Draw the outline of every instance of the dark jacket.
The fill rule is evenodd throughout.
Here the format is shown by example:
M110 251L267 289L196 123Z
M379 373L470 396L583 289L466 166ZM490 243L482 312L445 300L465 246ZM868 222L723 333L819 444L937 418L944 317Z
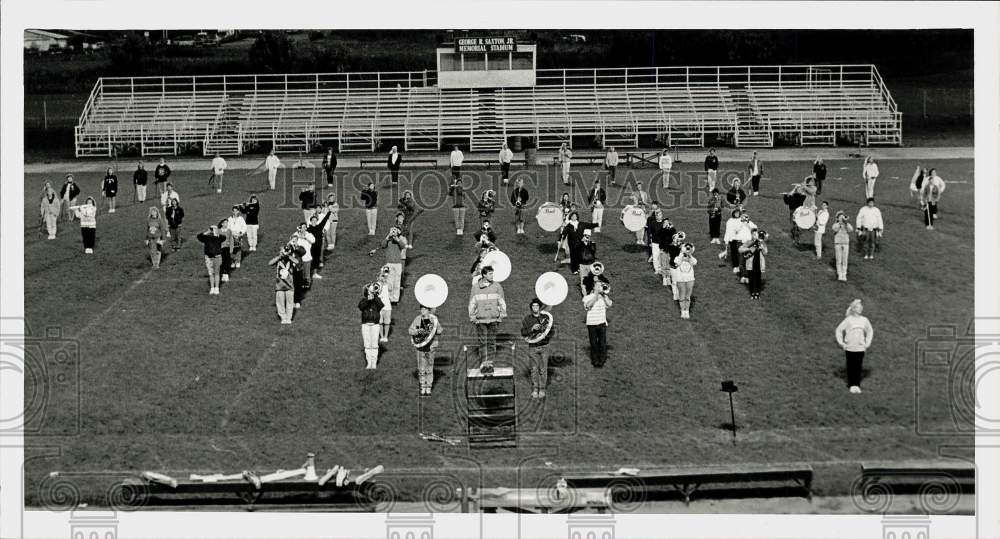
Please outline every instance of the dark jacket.
M358 307L361 312L362 323L369 323L378 324L380 320L380 312L384 305L380 299L377 296L371 299L364 298L359 302Z
M594 229L598 225L588 222L579 221L575 227L571 223L567 223L564 228L562 234L562 239L567 239L570 246L575 246L582 243L583 231L587 229Z
M527 203L529 199L529 194L526 188L521 187L517 187L511 191L510 198L510 202L513 207L517 208L524 207Z
M78 197L81 191L79 187L76 183L65 182L60 190L60 198L63 199L67 198L67 190L69 191L68 198L72 199Z
M323 240L323 230L332 213L326 212L323 218L318 221L316 225L307 225L307 231L314 236L316 241L312 244L311 252L317 266L321 260Z
M710 155L706 157L704 164L704 169L706 172L710 170L717 170L719 162L718 157L713 155Z
M167 181L167 180L171 174L171 170L168 165L158 165L154 171L155 183L161 183Z
M742 188L738 189L731 187L726 195L726 199L728 203L732 205L736 205L740 204L745 201L746 197L746 192Z
M606 192L603 188L599 188L595 189L592 188L588 196L588 202L592 205L594 204L595 200L600 201L601 205L606 205Z
M112 174L106 176L103 181L102 186L102 191L106 197L114 197L117 195L118 187L118 180L116 175Z
M298 197L301 203L301 209L311 209L316 206L315 201L315 192L310 189L305 191L301 192Z
M496 243L496 235L492 228L488 229L490 230L485 231L481 229L474 234L474 238L478 243L481 239L481 237L485 234L488 240L492 243Z
M371 190L367 189L362 190L360 197L361 197L361 201L366 209L372 209L377 207L377 202L378 194L375 190Z
M603 275L597 276L595 277L592 273L583 278L583 283L586 294L589 294L594 290L595 280L609 285L609 280Z
M663 227L663 221L657 221L652 214L647 220L646 229L647 227L647 233L651 243L660 243L660 233Z
M322 163L322 167L325 172L329 175L333 173L336 168L338 163L336 153L325 155Z
M206 257L210 257L221 256L222 252L222 244L227 240L226 236L221 234L217 235L213 235L208 233L202 232L197 235L196 238L204 244L204 253Z
M815 163L813 167L813 172L817 180L821 181L826 179L827 172L827 168L825 163Z
M387 166L389 170L399 170L400 166L402 162L402 158L401 154L396 154L398 157L395 163L393 163L392 156L391 152L387 158Z
M182 224L184 213L183 209L179 206L176 207L168 206L165 212L167 222L169 228L179 228Z
M579 261L581 265L589 265L596 261L596 244L592 241L588 244L581 243L579 247L580 255L580 259Z
M536 316L534 313L530 313L522 320L521 333L522 337L527 338L533 334L532 327L536 324L544 324L547 320L546 316L541 314ZM549 330L547 334L543 339L536 343L528 343L529 348L541 347L547 345L552 338L555 331L554 322L554 317L552 321L553 326Z
M135 185L146 186L148 179L148 172L144 169L137 169L133 175L133 181Z
M247 225L259 225L259 215L260 207L259 203L248 203L243 205L242 211L245 215L245 221Z
M675 228L671 226L661 226L659 232L658 239L657 243L663 248L670 245L676 232Z

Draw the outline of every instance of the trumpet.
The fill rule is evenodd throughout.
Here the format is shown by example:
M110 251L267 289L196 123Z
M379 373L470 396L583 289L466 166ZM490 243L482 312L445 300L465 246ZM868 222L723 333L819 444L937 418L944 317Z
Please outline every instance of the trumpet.
M695 251L695 247L692 243L688 242L683 245L682 249L682 253L687 256L693 255Z
M599 282L599 286L600 284L600 289L599 293L606 295L609 295L611 292L611 287L610 283Z
M384 277L388 276L391 272L391 268L387 263L380 268L379 277Z
M591 266L591 273L595 276L600 276L604 271L604 264L596 260Z
M379 295L382 289L382 284L376 281L369 284L365 286L365 290L370 293L373 298Z

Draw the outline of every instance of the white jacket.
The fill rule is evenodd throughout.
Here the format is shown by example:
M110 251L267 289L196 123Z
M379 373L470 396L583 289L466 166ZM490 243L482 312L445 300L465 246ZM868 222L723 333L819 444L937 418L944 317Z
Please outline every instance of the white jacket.
M660 170L671 170L672 166L672 158L669 154L664 154L660 156L658 162Z
M865 179L876 179L879 175L879 170L878 165L874 162L869 162L863 169L863 175Z
M865 229L884 230L884 225L881 212L878 207L869 207L866 205L859 210L856 220L856 227L858 230Z
M619 163L619 158L617 152L610 152L606 154L605 161L605 165L611 167L616 167Z
M513 157L513 152L508 148L506 149L501 149L499 153L499 163L510 163Z
M281 163L280 159L275 155L269 155L266 159L265 163L265 167L269 170L276 170L280 167Z
M451 152L450 157L450 167L460 167L464 160L464 155L460 150L456 149Z
M826 228L829 218L829 210L819 209L816 214L816 233L821 235L825 233Z
M212 160L212 168L217 174L224 171L227 167L226 161L220 156L216 157Z

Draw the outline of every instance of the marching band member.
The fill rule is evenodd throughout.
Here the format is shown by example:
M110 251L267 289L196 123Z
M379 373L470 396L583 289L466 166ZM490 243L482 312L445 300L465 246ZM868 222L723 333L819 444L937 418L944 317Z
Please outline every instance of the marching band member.
M316 202L316 194L312 186L310 185L301 188L298 198L300 202L303 215L303 221L307 223L309 222L311 217L315 214L317 205Z
M369 236L375 235L377 220L377 198L378 194L375 188L374 182L369 182L365 189L361 193L360 197L365 209Z
M102 196L107 200L108 206L108 213L115 213L116 199L118 188L118 179L112 168L108 168L105 176L102 182L101 188Z
M563 233L567 224L568 224L571 212L575 209L575 204L572 203L568 192L564 192L561 196L559 203L563 214L563 223L559 230L560 237L557 243L557 250L554 259L555 262L564 263L569 263L571 255L569 246ZM567 258L560 261L560 253L561 249L565 251Z
M766 242L768 236L766 232L753 228L751 231L751 238L743 243L739 249L740 254L744 256L748 278L743 281L749 284L750 298L759 300L763 279L762 275L765 270L765 260L768 250Z
M87 197L83 205L79 206L71 206L69 209L75 213L76 218L80 220L80 227L85 254L93 254L96 241L96 217L98 209L95 201L93 197Z
M181 208L177 199L171 199L165 213L168 226L168 237L172 239L172 247L173 251L179 250L182 244L182 240L180 232L184 216L184 210Z
M673 258L678 253L673 253L669 247L674 244L676 230L669 218L664 217L663 222L659 230L660 259L659 266L663 286L672 286L672 273L670 270L673 266Z
M410 235L410 231L406 223L407 219L403 212L397 212L393 225L400 230L400 236L406 238ZM401 251L401 259L405 262L410 245L408 241L408 248Z
M145 201L148 181L148 173L144 168L144 164L140 161L139 161L136 169L133 174L133 183L137 202L141 203Z
M572 152L568 147L566 143L562 143L558 153L558 160L560 165L562 181L564 185L570 185L570 169L572 156Z
M911 179L909 187L911 194L911 200L914 195L920 196L924 180L928 177L928 170L918 165ZM921 197L920 199L920 206L921 210L925 210L925 203Z
M167 223L157 207L151 206L147 212L145 245L148 249L150 260L154 269L159 269L162 255L162 246L166 237L167 227Z
M493 370L493 362L492 357L495 353L496 335L499 324L507 315L507 311L504 293L502 286L494 281L494 269L490 266L485 266L480 269L480 279L473 285L469 300L468 311L470 321L475 324L479 346L480 369L483 374L491 374Z
M309 255L313 262L312 265L313 279L322 279L321 271L324 266L323 255L323 231L332 214L327 209L321 210L322 216L315 214L310 218L310 222L306 229L307 234L313 237L313 241L309 248Z
M675 267L673 280L677 290L676 298L679 302L681 313L680 315L682 319L689 319L691 299L695 278L694 271L694 267L697 263L697 259L693 255L695 249L693 244L689 243L685 243L681 248L679 255L674 258L673 263Z
M502 182L505 186L509 182L511 161L513 157L513 153L509 148L506 142L504 142L499 153L499 160Z
M405 250L407 246L407 242L405 238L400 236L400 228L393 226L390 230L386 237L382 242L381 246L385 254L385 260L390 269L389 280L389 294L391 303L397 303L400 298L400 286L403 267L403 261L402 254ZM369 252L369 256L374 256L376 249L373 249Z
M275 272L275 301L277 313L282 324L291 324L294 311L294 273L296 269L297 260L293 250L290 245L285 245L278 256L271 259L267 264L276 265Z
M176 200L179 204L180 200L179 194L175 191L173 186L171 182L167 182L165 187L165 191L160 195L160 201L161 209L165 210L171 200Z
M414 248L413 233L412 225L417 211L417 206L411 190L406 190L400 199L397 207L398 211L402 213L404 217L402 223L397 223L401 230L402 235L408 240L408 249Z
M254 252L257 250L259 227L259 219L260 205L256 195L251 194L246 203L243 204L241 209L245 216L246 234L249 252Z
M945 181L936 174L936 169L932 168L928 172L928 177L922 184L920 192L920 198L924 209L925 225L928 230L933 230L933 221L938 218L938 203L946 187Z
M477 205L477 208L481 221L491 221L493 213L494 213L496 204L496 192L491 189L487 189L482 195L480 200Z
M77 197L80 195L81 191L72 174L67 174L64 183L61 188L59 194L61 202L61 206L65 212L65 220L73 220L75 217L75 211L70 209L76 205Z
M214 180L216 182L217 193L222 194L223 176L227 166L225 159L221 157L220 153L216 152L214 159L212 161L211 166Z
M864 247L865 259L874 259L875 252L884 229L884 225L881 212L875 205L875 199L870 197L866 200L866 205L860 209L857 216L855 225L859 235L864 243Z
M366 358L366 369L376 369L377 365L379 349L379 317L383 304L375 292L373 283L364 288L363 297L358 305L361 315L363 344Z
M741 218L742 214L741 209L733 209L731 212L731 218L727 220L723 241L728 246L728 255L733 273L740 274L740 266L741 258L738 251L743 242L745 226ZM724 259L727 255L727 251L725 250L719 254L720 259ZM745 237L750 237L747 233Z
M332 251L335 249L337 233L337 229L339 218L339 205L335 193L327 194L326 211L331 215L327 223L324 232L327 247L326 248L327 251Z
M809 208L814 211L817 209L815 197L818 193L818 189L815 184L816 180L814 176L809 176L804 179L804 182L797 187L798 192L802 193L805 197L801 206Z
M834 234L834 245L836 261L836 265L839 281L846 281L848 264L850 239L854 229L850 224L844 211L837 211L835 218L835 222L831 228Z
M229 222L228 219L223 219L218 223L220 236L223 238L221 255L222 255L220 271L221 275L221 282L229 282L231 272L233 268L233 239L232 234L228 227Z
M649 215L649 210L648 206L650 202L648 195L642 188L641 182L636 182L636 187L629 195L632 200L632 205L643 208L646 215ZM645 245L645 228L635 231L636 243L638 245ZM624 216L624 207L621 215Z
M595 260L591 265L588 272L589 274L583 278L584 297L594 291L594 285L599 283L605 285L610 286L610 282L608 278L603 275L604 271L604 264Z
M823 182L825 181L827 174L827 168L821 157L817 156L817 157L813 165L813 175L816 181L816 195L821 195Z
M661 273L663 276L665 283L671 287L673 301L679 300L679 290L677 278L678 276L676 262L676 258L682 254L682 248L683 244L686 239L686 234L682 231L678 231L672 235L669 242L661 246L662 252L664 253Z
M429 396L432 392L434 373L434 357L438 344L437 335L441 334L443 330L438 318L430 307L421 304L419 314L409 326L408 333L413 337L426 333L430 338L430 343L416 349L419 388L421 396Z
M46 181L43 187L40 203L40 215L48 234L47 238L50 240L56 239L57 228L57 224L61 209L61 202L56 192L52 187L50 182Z
M746 200L747 196L746 192L742 188L742 183L739 178L734 178L731 183L730 189L727 191L726 200L730 207L742 206L743 202Z
M750 181L751 183L753 196L758 196L761 177L763 173L763 162L759 159L756 151L754 151L747 167L747 172L750 177Z
M154 170L154 183L156 187L158 196L162 196L165 189L165 185L169 178L172 172L170 168L166 163L164 158L160 158L159 163Z
M525 224L523 214L523 210L529 199L529 193L524 187L522 178L515 179L515 187L511 192L510 197L510 201L515 213L515 222L517 234L525 234L524 227Z
M579 249L579 271L581 295L586 295L586 289L584 283L586 279L590 276L592 264L596 261L596 245L592 240L591 229L584 230Z
M551 313L547 311L543 312L542 301L534 297L529 304L530 311L522 321L521 334L528 343L528 357L530 377L532 385L531 398L545 398L548 378L548 352L547 347L553 335L555 322ZM531 338L541 333L548 326L547 333L541 339L531 343Z
M474 238L480 248L482 248L495 243L497 238L494 229L493 230L490 223L488 220L482 222L480 230L474 234Z
M199 233L196 237L199 241L203 243L203 251L210 284L210 288L209 295L219 295L220 291L219 287L222 261L223 243L226 238L221 234L217 225L212 224L207 231Z
M823 201L820 208L817 212L816 217L816 223L814 227L814 243L817 260L822 258L823 239L828 221L829 221L829 207L828 202Z
M582 299L586 313L586 321L590 350L591 363L594 368L603 368L607 360L607 323L606 312L613 304L609 294L610 286L595 284L594 290Z
M397 146L392 146L389 154L387 158L387 167L390 172L392 185L398 184L399 176L399 171L401 164L401 155L399 154Z
M298 292L296 296L295 308L301 308L301 302L304 298L306 291L311 289L313 272L312 267L314 262L312 255L313 246L316 242L315 236L309 232L309 224L305 222L300 223L292 237L292 241L298 246L300 255L300 260L298 276L299 282Z
M854 299L848 307L844 320L836 327L835 334L838 343L845 352L847 367L847 375L850 394L857 394L862 392L860 386L863 376L863 363L865 351L870 347L873 339L873 329L869 320L862 315L863 307L861 299Z
M662 178L662 184L664 189L669 188L669 183L673 160L669 152L669 147L662 150L658 160L658 165Z
M663 226L664 217L661 209L654 203L653 210L651 214L647 217L646 226L646 237L649 255L648 260L652 265L654 274L660 274L661 269L660 258L661 247L660 240L660 232Z
M562 237L564 244L568 246L570 257L570 269L574 275L579 274L580 258L580 248L583 236L586 230L596 228L595 223L583 222L579 221L579 217L578 212L574 211L570 213L568 223L563 227Z
M321 165L325 175L327 187L330 188L334 187L335 172L338 162L338 160L333 148L331 146L324 157Z
M272 191L276 189L276 179L278 171L281 166L281 161L276 155L274 149L272 148L269 153L269 154L264 163L267 173L268 188Z
M812 185L813 177L806 177L803 183L794 184L790 193L783 193L784 200L789 209L790 234L796 246L799 244L800 231L795 219L795 213L801 207L805 207L815 211L815 196L816 188Z
M720 193L717 188L712 187L707 210L709 221L710 244L720 244L722 205Z
M232 236L232 245L233 267L240 268L242 257L242 243L247 233L247 225L242 213L243 207L235 204L232 208L232 214L228 219L227 224L227 228Z
M609 181L610 179L609 185L616 185L616 170L619 163L619 157L614 147L610 146L607 151L604 162L604 166L608 173Z
M464 233L464 226L466 211L464 204L464 186L461 177L454 177L449 187L449 195L453 200L453 208L452 208L456 230L456 235L461 237Z
M591 218L595 225L594 232L600 232L603 221L603 215L606 203L606 191L601 185L599 179L595 179L595 182L588 195L588 203L590 204L592 213Z
M869 155L865 159L862 172L865 183L865 187L866 199L874 198L874 191L875 183L879 175L879 168L876 161L873 156Z
M710 148L704 162L704 169L706 173L708 181L708 187L710 192L716 189L717 181L717 177L719 162L718 157L716 156L714 148Z
M384 306L380 311L379 321L380 327L380 342L387 343L392 321L392 303L389 291L390 289L391 269L385 264L380 271L377 281L379 283L378 292L378 296Z
M449 157L449 162L453 178L456 180L460 180L461 176L461 167L464 160L464 156L459 147L455 145Z

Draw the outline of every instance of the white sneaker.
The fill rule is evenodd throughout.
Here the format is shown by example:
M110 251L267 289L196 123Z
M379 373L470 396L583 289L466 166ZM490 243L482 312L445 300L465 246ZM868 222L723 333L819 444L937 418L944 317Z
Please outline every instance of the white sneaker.
M739 273L739 269L738 267L734 267L732 270L732 273L737 274Z
M294 308L297 309L301 308L301 304L299 303L295 303Z
M853 394L859 394L862 392L860 387L858 386L851 386L849 391Z
M329 252L329 251L333 251L334 250L334 246L329 246L325 249Z
M234 265L235 268L239 268L241 267L241 263L240 262L236 262Z
M380 342L383 343L388 343L388 338L384 337L382 338L380 338Z
M223 274L221 277L221 282L229 282L229 275L227 274Z
M463 230L457 230L456 235L461 236L463 236Z
M93 249L91 248L86 248L85 250L85 254L93 254Z
M208 294L210 295L214 295L215 293L215 288L213 287L211 287Z
M322 279L322 275L321 275L317 273L313 275L313 279Z
M217 193L220 194L222 193L222 190L221 189L217 189Z
M49 235L48 238L48 240L52 240L56 239L56 236L54 235Z
M116 210L113 208L109 210L109 213L115 213Z
M934 227L931 225L929 225L925 228L928 230L934 230Z

